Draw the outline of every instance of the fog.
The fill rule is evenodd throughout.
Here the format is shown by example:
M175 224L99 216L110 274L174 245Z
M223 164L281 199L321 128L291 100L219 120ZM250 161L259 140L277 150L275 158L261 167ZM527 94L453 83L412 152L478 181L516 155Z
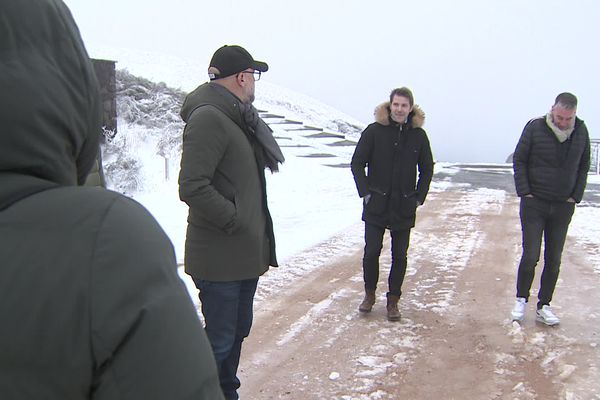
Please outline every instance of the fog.
M224 44L239 44L248 49L256 59L268 62L270 69L262 79L313 97L367 123L371 122L373 107L386 100L392 88L406 86L413 90L416 101L428 115L425 124L436 160L456 162L502 162L513 151L525 122L548 111L558 93L568 90L579 97L578 115L585 120L593 137L599 137L600 117L596 110L600 104L599 59L594 38L600 37L600 4L593 0L567 2L555 0L423 1L373 1L345 0L288 2L272 0L265 1L131 0L66 0L74 15L91 56L96 46L114 46L161 53L194 61L199 67L198 84L206 80L205 70L214 50Z

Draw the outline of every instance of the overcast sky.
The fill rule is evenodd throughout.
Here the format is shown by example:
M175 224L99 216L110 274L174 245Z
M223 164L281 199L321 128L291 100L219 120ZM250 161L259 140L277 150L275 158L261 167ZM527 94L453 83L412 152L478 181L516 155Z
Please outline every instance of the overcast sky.
M406 1L323 0L283 1L222 0L210 2L195 0L65 0L73 13L92 57L94 46L111 46L163 53L191 60L205 67L214 51L223 44L241 44L257 59L268 62L270 69L263 79L316 98L366 123L371 122L374 106L387 99L391 88L405 86L413 90L416 101L427 114L425 127L430 137L434 154L439 161L475 161L502 162L512 152L524 125L529 119L546 113L559 92L570 91L579 97L578 115L586 121L592 137L600 137L600 60L597 41L600 36L600 0L418 0ZM199 85L207 76L199 76Z

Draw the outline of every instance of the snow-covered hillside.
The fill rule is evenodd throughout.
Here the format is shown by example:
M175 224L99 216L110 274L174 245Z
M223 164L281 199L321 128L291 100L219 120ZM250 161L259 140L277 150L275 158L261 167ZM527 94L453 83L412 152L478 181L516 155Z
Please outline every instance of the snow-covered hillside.
M330 236L360 220L360 204L348 166L355 143L364 125L348 116L304 95L270 85L262 79L257 85L256 106L272 129L287 159L279 173L268 176L269 203L275 222L278 254L281 260ZM181 151L181 138L184 125L178 115L186 91L168 86L162 78L159 83L134 75L132 71L144 72L147 64L151 69L163 64L142 58L133 63L118 62L117 79L118 133L104 145L103 152L105 170L109 187L129 195L140 201L155 215L174 243L178 259L182 263L187 208L178 198L177 178ZM192 87L180 73L172 81L188 88Z
M205 63L194 62L173 56L135 50L110 47L97 47L90 53L91 57L117 61L117 68L125 70L134 75L145 78L156 83L162 82L172 88L178 89L184 92L189 92L199 85L208 80ZM257 98L255 104L257 108L279 114L283 114L289 119L302 121L306 124L334 130L347 134L356 135L356 130L366 125L352 117L314 99L307 96L270 83L267 71L257 84Z

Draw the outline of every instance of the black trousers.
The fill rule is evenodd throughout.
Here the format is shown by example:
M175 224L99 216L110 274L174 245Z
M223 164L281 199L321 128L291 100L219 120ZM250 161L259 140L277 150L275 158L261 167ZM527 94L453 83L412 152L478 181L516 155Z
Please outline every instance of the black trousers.
M375 290L379 279L379 258L383 245L383 237L386 229L384 228L367 223L365 225L365 244L363 262L363 273L365 289ZM407 251L409 246L410 234L410 229L404 230L391 230L392 246L392 262L388 280L389 293L397 296L401 296L401 287L405 276L407 265Z
M517 284L517 297L522 297L528 300L535 273L535 267L539 260L541 249L542 235L544 240L544 266L541 277L540 288L538 295L538 308L544 305L550 305L559 274L562 253L570 221L574 212L575 203L567 202L551 202L536 198L521 197L520 216L522 228L522 243L523 251L518 271Z

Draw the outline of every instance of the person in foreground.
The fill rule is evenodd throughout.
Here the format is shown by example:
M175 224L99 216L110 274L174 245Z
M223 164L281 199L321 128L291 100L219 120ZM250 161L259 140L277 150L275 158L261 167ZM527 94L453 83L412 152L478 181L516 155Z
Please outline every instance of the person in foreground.
M249 334L253 317L253 301L259 277L271 266L277 266L273 225L267 204L265 167L277 172L279 162L283 162L283 156L269 128L252 105L255 97L255 83L268 68L266 63L255 60L243 47L235 46L222 46L213 54L208 71L210 82L201 85L187 96L182 107L181 116L186 123L183 135L183 150L179 180L179 198L189 206L188 224L185 248L185 270L193 279L198 289L205 322L205 329L212 346L217 364L221 386L227 399L237 399L240 382L237 375L242 343Z
M61 0L2 0L0 13L0 271L0 399L106 399L222 399L214 358L189 294L179 278L172 245L154 219L137 203L119 194L98 187L81 187L95 161L101 124L100 98L94 71L69 10Z
M536 320L550 326L559 324L559 320L550 307L551 302L559 274L562 253L568 229L576 204L582 200L587 180L587 175L590 165L590 143L588 131L583 121L576 116L577 106L577 99L572 93L561 93L557 97L549 113L545 116L534 119L527 123L516 147L513 157L514 178L517 194L520 198L520 216L522 231L522 256L518 268L516 301L511 313L512 321L523 321L537 262L539 261L542 235L544 239L544 264L538 294Z
M351 163L351 168L359 195L363 200L363 211L362 218L365 223L365 244L363 262L363 269L365 296L359 307L359 312L370 312L375 302L377 284L379 276L379 258L382 248L384 232L387 228L391 231L392 262L388 278L387 307L387 318L391 321L399 321L401 316L398 307L398 303L407 266L407 254L411 229L415 224L417 206L423 204L428 193L433 174L434 163L429 141L423 126L425 116L421 109L415 105L412 92L406 87L395 89L391 92L389 101L378 106L375 111L376 122L369 125L362 133L353 155Z

